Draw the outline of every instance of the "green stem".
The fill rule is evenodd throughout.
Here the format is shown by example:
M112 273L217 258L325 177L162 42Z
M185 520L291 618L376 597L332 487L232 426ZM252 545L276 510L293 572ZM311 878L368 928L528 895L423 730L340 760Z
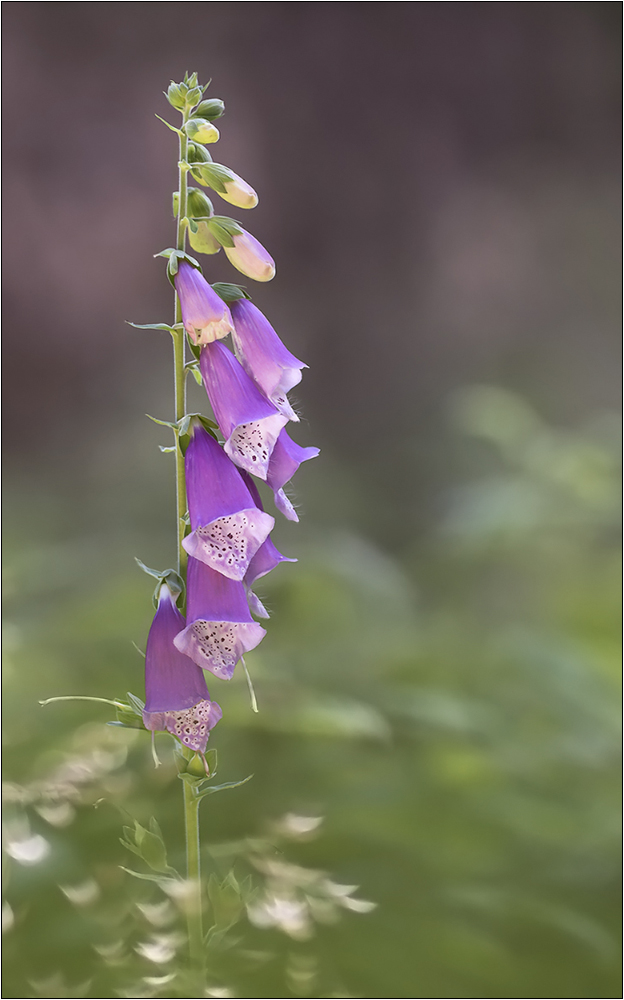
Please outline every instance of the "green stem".
M182 541L184 537L185 525L182 519L186 512L186 496L184 458L178 445L176 449L176 499L178 572L185 579L187 555L182 546ZM179 421L185 416L186 408L185 336L184 328L179 328L173 335L175 403L175 420ZM176 249L184 251L186 242L187 186L187 170L180 165L186 161L188 142L186 135L182 133L179 140L179 195L177 223ZM182 313L179 298L176 292L174 310L174 325L182 324ZM183 114L183 123L187 121L188 113Z
M195 789L189 784L183 781L184 793L185 827L187 859L187 878L194 890L189 902L187 914L187 922L189 945L189 954L193 970L203 975L205 968L205 952L203 938L200 851L199 820L199 802Z
M194 971L198 973L202 981L202 993L204 988L203 979L205 966L202 918L202 904L198 799L192 786L183 781L187 873L187 877L194 890L188 902L187 921L190 960ZM186 414L185 332L182 326L182 315L179 297L175 294L175 324L181 326L173 335L175 402L175 420L179 422ZM186 578L187 555L182 545L185 529L183 518L187 510L184 458L178 443L176 450L176 492L178 571L182 577ZM187 170L179 165L179 194L176 249L185 250L186 241L187 187ZM180 165L187 160L188 142L186 135L182 134L179 141L179 159ZM189 759L194 755L185 749L185 756ZM183 116L183 123L187 121L188 115L186 111Z

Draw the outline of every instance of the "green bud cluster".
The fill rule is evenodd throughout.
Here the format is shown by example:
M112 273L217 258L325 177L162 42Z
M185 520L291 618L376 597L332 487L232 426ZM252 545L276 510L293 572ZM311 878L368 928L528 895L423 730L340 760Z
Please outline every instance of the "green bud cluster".
M166 95L170 104L182 114L183 120L180 128L164 122L180 136L180 148L182 155L179 165L182 172L189 172L194 181L203 188L212 188L224 201L243 209L250 209L256 206L258 199L256 192L246 181L226 165L214 162L205 146L219 141L219 132L213 122L224 114L225 108L224 102L217 98L205 99L204 94L208 85L200 85L196 73L186 74L180 83L172 81ZM186 232L192 249L200 253L215 254L223 247L236 253L236 267L246 273L245 266L241 267L240 250L236 250L235 237L244 236L249 240L249 236L236 220L215 214L211 201L196 186L188 189L185 216L181 222ZM178 218L180 206L179 193L173 194L173 213ZM255 264L252 263L249 275L257 280L269 280L257 277Z

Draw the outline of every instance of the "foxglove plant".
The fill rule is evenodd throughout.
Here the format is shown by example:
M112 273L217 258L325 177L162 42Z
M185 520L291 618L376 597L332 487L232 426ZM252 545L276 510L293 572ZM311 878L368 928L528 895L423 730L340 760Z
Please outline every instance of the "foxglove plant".
M229 680L242 657L260 643L267 632L252 616L268 618L268 614L251 587L282 562L297 561L279 553L270 536L276 519L265 510L255 480L264 480L274 493L276 507L290 520L299 520L283 488L302 462L318 455L318 448L300 448L285 431L286 423L299 420L286 394L300 382L305 364L290 353L266 319L239 285L208 282L197 260L186 252L187 237L195 251L212 255L223 249L232 266L255 281L268 282L275 274L275 262L259 241L232 218L214 214L213 205L200 188L188 187L188 175L238 208L251 209L257 204L257 194L249 184L227 166L214 163L206 147L220 138L213 121L224 113L221 100L206 100L195 73L168 87L167 100L183 116L180 127L165 122L178 137L178 188L173 199L176 222L176 245L155 255L167 258L167 275L175 290L173 323L131 324L142 329L167 330L173 337L175 419L155 421L173 429L175 454L177 549L177 569L151 570L139 561L140 568L157 579L154 601L156 609L147 640L145 659L146 703L129 694L129 702L111 701L117 710L117 725L169 733L176 741L178 770L183 782L187 861L186 881L195 899L186 902L190 963L197 975L195 996L205 996L198 805L203 797L225 787L205 784L214 776L216 751L206 751L210 733L223 714L207 690L206 671L221 681ZM126 846L158 871L180 878L166 863L164 843L154 852L154 839L161 837L155 820L147 831L136 823L134 835L126 829ZM190 373L204 385L212 410L211 416L186 413L186 379ZM232 348L225 341L231 334Z

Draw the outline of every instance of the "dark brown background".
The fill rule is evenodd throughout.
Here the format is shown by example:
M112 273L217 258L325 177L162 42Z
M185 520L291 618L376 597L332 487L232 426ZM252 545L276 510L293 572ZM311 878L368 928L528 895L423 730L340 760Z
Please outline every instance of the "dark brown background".
M171 312L170 290L154 252L171 243L170 195L175 183L175 139L153 115L177 117L160 94L188 68L214 80L210 93L227 101L217 155L258 188L261 205L251 214L231 209L269 247L279 266L275 282L252 290L286 342L312 366L299 394L315 440L338 469L350 469L370 500L352 512L367 531L379 531L379 509L388 505L408 516L427 511L428 492L446 477L443 408L451 388L475 381L503 383L529 394L547 418L566 421L616 400L619 311L619 3L276 4L4 3L5 201L5 443L9 463L48 462L51 472L67 471L143 412L169 406L169 349L165 338L131 332L123 320L166 320ZM211 280L233 278L224 255L204 259ZM397 544L398 534L387 527L384 542Z

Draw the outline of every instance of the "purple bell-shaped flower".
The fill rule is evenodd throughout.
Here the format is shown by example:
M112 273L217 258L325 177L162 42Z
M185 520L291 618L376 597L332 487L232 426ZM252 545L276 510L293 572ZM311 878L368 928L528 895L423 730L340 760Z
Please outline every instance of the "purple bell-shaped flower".
M308 367L288 351L267 319L251 301L242 298L231 304L231 313L234 323L232 338L236 354L244 369L254 380L279 411L295 422L299 420L287 397L287 392L301 381L303 368Z
M276 547L269 536L250 561L247 571L243 580L247 593L248 602L251 610L256 616L269 619L270 615L252 588L255 581L266 575L282 562L297 562L297 559L284 556ZM258 490L251 476L242 471L242 476L256 505L260 509L264 509Z
M230 460L218 443L199 423L191 424L191 439L185 454L186 485L192 533L183 539L183 545L188 554L233 580L241 581L247 572L250 561L265 541L274 525L274 518L255 503L238 469Z
M174 638L185 626L185 620L176 606L174 597L167 584L160 587L158 607L149 632L146 649L145 668L146 701L143 716L144 725L151 731L165 730L176 736L183 744L196 752L205 753L210 731L222 717L221 707L215 702L211 701L203 672L190 658L179 651L174 644Z
M230 679L241 656L258 645L267 632L251 617L243 582L234 581L197 560L191 557L188 564L187 583L187 625L175 636L174 644L179 651L187 655L199 666L224 679Z
M212 288L200 271L185 260L181 260L173 280L180 302L184 326L192 341L197 345L209 344L228 335L233 329L232 317L227 305Z
M224 450L236 465L262 479L266 479L272 451L281 430L288 421L288 417L282 413L266 398L228 348L219 341L205 345L201 352L200 365L202 377L218 424L225 438Z
M321 450L317 446L301 447L290 438L286 431L282 430L272 452L267 473L266 481L273 491L276 506L287 519L298 522L298 516L291 502L284 492L283 487L294 475L301 463L317 456Z

